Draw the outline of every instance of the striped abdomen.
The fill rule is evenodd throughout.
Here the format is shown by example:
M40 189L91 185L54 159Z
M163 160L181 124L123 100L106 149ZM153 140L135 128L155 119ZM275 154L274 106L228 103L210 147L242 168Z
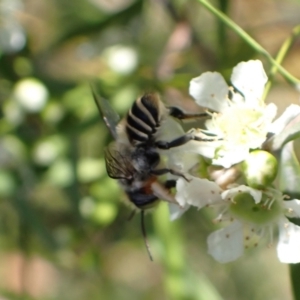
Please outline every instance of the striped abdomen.
M135 101L132 107L127 116L126 123L126 130L128 137L131 142L146 142L150 140L156 131L160 124L161 118L161 106L159 98L154 94L146 94Z

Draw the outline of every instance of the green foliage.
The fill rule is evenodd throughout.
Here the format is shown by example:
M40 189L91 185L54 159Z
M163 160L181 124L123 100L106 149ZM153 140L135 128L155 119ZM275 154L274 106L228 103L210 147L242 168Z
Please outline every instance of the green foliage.
M154 263L149 262L142 241L139 218L135 218L130 222L126 221L130 211L121 203L126 197L116 182L106 176L103 150L113 138L99 117L89 84L96 81L100 88L101 95L109 100L120 115L125 115L133 100L144 91L155 90L160 92L165 102L182 105L187 111L195 108L188 97L188 81L205 70L217 70L228 76L228 69L240 62L253 57L257 50L243 40L231 35L223 23L210 14L197 1L143 1L139 0L101 1L13 1L15 11L6 14L5 6L9 1L1 3L0 12L4 27L6 18L16 26L7 33L10 38L17 36L27 41L23 46L17 42L5 45L0 27L0 229L0 261L7 259L11 264L0 272L0 296L9 299L73 299L187 299L281 299L289 293L285 282L274 277L263 287L259 287L264 277L270 274L285 272L285 268L265 259L269 257L267 250L254 262L249 260L225 266L217 264L206 254L205 237L209 230L202 220L209 218L209 213L189 213L176 223L169 223L166 207L162 204L154 214L146 217L150 243L153 248ZM273 145L276 149L298 136L298 127L293 127L275 140ZM233 0L230 6L222 5L224 14L230 15L235 4ZM290 26L290 18L286 13L282 19L282 26ZM16 287L12 283L16 277L21 283ZM286 8L296 5L291 1L287 1ZM15 273L6 273L17 264ZM252 24L247 30L257 31ZM293 156L289 156L286 163L291 163ZM258 275L257 269L265 266ZM38 282L41 276L43 283Z

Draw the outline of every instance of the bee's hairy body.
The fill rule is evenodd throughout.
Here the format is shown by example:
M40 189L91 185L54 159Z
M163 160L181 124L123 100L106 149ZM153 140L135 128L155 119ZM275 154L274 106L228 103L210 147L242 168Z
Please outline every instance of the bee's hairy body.
M204 140L189 133L181 136L169 142L158 139L158 134L164 121L170 116L180 119L200 117L206 116L206 114L200 114L188 115L178 108L174 107L166 108L157 95L153 93L147 93L134 102L126 117L117 124L110 120L109 116L104 115L107 113L116 119L108 103L101 103L94 93L94 98L106 124L114 136L115 140L106 150L105 157L107 173L112 178L117 179L127 194L130 201L137 208L143 210L156 205L159 198L172 203L177 203L169 190L176 185L175 180L168 180L164 184L158 181L158 176L168 173L186 178L183 174L175 170L163 167L160 167L160 157L158 149L163 149L165 150L182 145L191 140Z
M156 138L156 134L166 114L166 109L156 94L146 94L135 101L127 115L117 126L118 139L107 149L106 155L106 159L108 175L113 178L118 179L121 185L126 192L130 201L139 209L145 209L156 205L160 196L169 202L176 202L172 195L169 193L169 189L157 181L156 168L160 162L160 157L155 144ZM115 174L115 165L118 161L119 170L126 171L126 175L122 174ZM112 157L115 157L115 163L111 166ZM162 173L167 173L167 170Z
M174 197L169 190L176 185L176 180L168 180L162 184L158 179L159 176L168 173L186 178L183 174L175 170L163 167L160 167L160 156L158 149L165 150L182 145L191 140L206 141L211 141L211 139L205 139L197 137L191 132L180 136L168 142L159 139L159 133L165 119L171 116L180 119L196 118L206 116L208 114L185 114L181 109L174 107L165 107L156 94L149 93L136 100L125 118L119 122L119 117L106 100L98 96L92 87L95 102L104 121L107 127L110 131L115 141L108 146L105 152L105 159L107 172L110 177L118 180L126 193L130 201L136 208L141 210L141 226L147 251L151 260L153 260L147 240L144 222L144 217L145 211L155 206L160 199L173 203L177 203Z
M137 145L154 146L154 136L158 129L161 124L162 120L166 113L166 109L161 102L157 96L153 94L146 94L140 98L135 101L127 116L126 121L126 132L129 139L132 144Z

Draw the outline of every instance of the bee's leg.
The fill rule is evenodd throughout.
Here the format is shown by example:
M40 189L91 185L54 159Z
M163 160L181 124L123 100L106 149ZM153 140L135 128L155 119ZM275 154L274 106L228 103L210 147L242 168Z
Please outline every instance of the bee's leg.
M170 179L171 180L166 180L164 184L164 186L168 189L170 189L176 187L176 180Z
M184 178L188 183L189 181L189 179L182 173L178 171L171 169L167 168L163 168L161 169L156 169L149 171L152 173L150 174L161 176L159 175L163 175L169 173L173 175L174 175Z
M175 139L174 140L169 142L165 141L159 141L155 142L155 146L160 149L169 149L171 148L180 146L192 140L199 141L203 141L208 142L215 141L215 139L213 138L204 138L198 137L191 133L188 133L184 135Z
M168 107L169 111L169 115L174 117L180 120L187 119L193 119L206 117L210 116L206 113L191 114L187 114L182 111L182 110L177 107Z

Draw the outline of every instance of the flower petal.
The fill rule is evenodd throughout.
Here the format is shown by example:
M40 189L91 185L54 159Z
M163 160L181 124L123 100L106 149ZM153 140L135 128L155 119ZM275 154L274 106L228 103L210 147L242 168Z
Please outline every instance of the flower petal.
M156 138L158 139L162 139L165 141L170 141L184 134L184 131L179 123L172 118L170 117L166 118L165 118L162 123L158 130Z
M214 232L209 235L207 240L208 248L208 253L216 260L221 263L225 263L233 261L240 257L244 253L243 236L243 228L242 223L238 221L235 221L226 227L221 229Z
M222 190L217 184L213 182L208 180L195 177L189 176L190 181L188 182L182 178L178 178L176 188L177 192L175 198L179 204L184 207L188 204L194 206L198 207L199 209L205 206L205 205L212 204L217 202L222 201L220 194Z
M264 87L267 81L267 76L263 68L261 61L257 60L251 60L247 62L242 62L237 65L233 70L231 77L231 81L234 87L244 95L246 103L251 107L255 107L259 102L264 90Z
M272 133L277 134L281 132L289 122L293 120L296 116L300 114L300 106L295 104L291 104L291 105L287 107L280 117L273 122L269 127L268 131Z
M171 203L169 203L170 220L173 221L179 218L188 210L190 206L188 205L183 206L185 207L181 207L175 204Z
M287 214L288 217L295 218L300 218L300 200L294 199L295 200L283 201L284 206L289 210Z
M233 165L238 163L244 160L248 157L249 153L249 147L242 145L235 145L235 147L225 149L221 149L217 151L217 156L212 160L212 164L215 165L223 166L225 168L229 168Z
M277 252L279 260L284 263L300 263L300 227L288 221L287 219L283 218L279 223L279 239L277 247Z
M262 191L254 189L248 186L242 185L239 186L234 188L229 189L225 191L221 194L222 199L224 199L225 200L230 198L231 199L236 195L239 193L243 193L244 192L248 193L252 196L254 201L256 204L260 202L262 197Z
M190 81L189 93L195 100L198 105L208 108L214 111L221 112L228 108L228 104L226 100L228 92L228 86L225 81L223 77L219 73L215 72L206 72L198 77L194 78Z
M182 149L180 150L175 148L179 148L180 147L175 147L173 151L173 148L168 151L168 164L167 164L169 168L174 169L183 173L187 172L197 164L199 163L199 155L196 153L191 153L187 152ZM175 177L178 178L178 177L179 176ZM162 154L164 153L163 151Z
M277 106L273 103L269 103L264 109L263 117L266 123L271 123L272 120L276 117L277 111ZM269 127L271 126L270 124ZM299 108L300 109L300 105ZM300 114L300 110L299 111ZM269 133L269 130L268 131Z

